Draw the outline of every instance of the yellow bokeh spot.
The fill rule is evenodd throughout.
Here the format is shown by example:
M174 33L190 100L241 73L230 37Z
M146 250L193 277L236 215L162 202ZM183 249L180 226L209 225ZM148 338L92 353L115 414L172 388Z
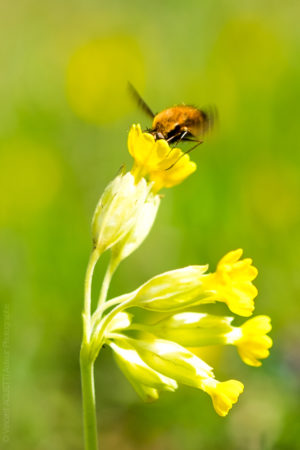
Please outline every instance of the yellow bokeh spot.
M127 90L127 82L130 81L140 88L144 85L144 60L141 49L133 37L126 35L114 35L89 41L77 49L71 58L67 71L67 93L70 104L75 113L85 121L101 124L110 122L124 115L132 106Z
M61 181L61 168L59 163L55 156L50 149L43 147L27 141L16 140L3 146L0 156L1 177L0 178L0 223L4 225L14 223L22 224L24 222L30 221L33 216L48 206L58 192Z

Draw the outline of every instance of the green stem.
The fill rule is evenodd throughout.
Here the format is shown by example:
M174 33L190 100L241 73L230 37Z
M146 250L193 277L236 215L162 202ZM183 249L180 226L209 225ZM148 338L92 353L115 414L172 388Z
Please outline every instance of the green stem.
M84 314L83 321L83 341L88 343L90 338L91 318L91 297L92 279L95 266L100 256L98 250L93 250L90 257L88 264L85 278L84 293L84 309L83 316Z
M113 252L112 254L102 283L97 308L97 310L102 310L102 307L107 297L107 293L110 285L111 279L116 269L119 264L119 260L118 259L114 257Z
M98 355L103 343L103 339L106 328L110 321L114 318L116 314L129 306L133 298L129 298L128 300L121 304L117 306L109 313L97 324L94 325L94 334L97 335L97 338L93 344L91 348L91 350L92 360L95 361Z
M92 333L96 334L98 333L98 329L97 329L101 321L103 312L110 308L126 301L133 298L135 294L135 291L132 292L128 294L124 294L110 300L109 300L103 304L102 304L101 308L97 308L95 312L92 317L91 325L91 329Z
M82 347L80 355L81 380L82 392L83 415L84 429L85 450L98 450L97 428L96 415L95 388L94 390L94 364L90 360L85 348Z

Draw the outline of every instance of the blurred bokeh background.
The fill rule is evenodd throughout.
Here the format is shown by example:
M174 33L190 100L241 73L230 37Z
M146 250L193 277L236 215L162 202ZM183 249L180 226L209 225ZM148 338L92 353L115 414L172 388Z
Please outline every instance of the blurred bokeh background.
M299 140L300 68L299 2L205 0L140 2L136 0L80 1L20 0L0 3L0 252L2 347L2 370L6 382L2 392L5 409L1 421L7 435L0 448L16 450L78 450L83 448L78 355L81 337L81 316L84 273L91 247L90 220L100 194L122 164L132 165L126 146L127 133L131 124L140 122L145 129L150 123L131 101L126 90L127 79L135 85L155 112L180 102L197 105L217 104L221 124L214 135L191 155L198 165L198 171L180 186L167 190L152 232L144 244L119 267L111 287L110 296L126 292L159 272L191 264L209 263L212 269L225 252L242 246L258 268L256 312L272 316L274 346L269 359L259 369L245 366L232 348L207 352L207 361L214 364L217 379L237 378L245 383L245 392L226 419L217 416L207 395L192 389L181 388L176 394L164 394L156 404L144 405L116 367L109 349L104 349L96 365L96 382L98 421L103 449L182 450L248 449L300 449L299 419L300 329L300 200ZM98 283L106 261L105 256L97 269Z

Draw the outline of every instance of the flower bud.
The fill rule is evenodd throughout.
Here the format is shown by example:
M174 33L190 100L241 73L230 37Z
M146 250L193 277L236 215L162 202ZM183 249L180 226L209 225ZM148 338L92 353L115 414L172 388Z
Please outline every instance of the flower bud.
M145 401L152 401L158 398L159 392L163 390L168 391L174 391L178 388L176 381L163 375L147 365L141 358L137 351L128 342L121 339L118 339L108 343L114 352L114 356L117 363L130 383L131 383L138 394Z
M207 266L189 266L187 267L167 272L152 278L135 291L135 295L132 301L132 306L135 305L147 309L155 311L174 311L187 306L210 296L210 292L204 290L202 284L203 273L207 270Z
M135 222L128 233L115 245L113 246L112 251L115 259L119 261L123 260L127 257L140 246L149 233L155 220L158 209L160 203L160 199L158 195L154 195L150 192L145 202L141 206L136 216Z
M226 339L227 335L232 329L231 323L233 319L232 317L218 316L204 313L184 312L163 319L156 324L149 326L149 332L152 332L156 336L176 342L181 345L188 347L197 347L211 345L223 345L227 343Z
M97 205L92 222L92 235L95 248L101 253L115 245L127 234L128 234L136 222L138 215L146 200L151 187L142 177L137 184L132 174L128 173L118 175L106 188Z
M180 383L194 387L199 388L202 380L214 376L211 367L191 352L178 344L170 341L155 338L146 340L127 338L128 342L134 347L142 359L148 366L162 374L175 380Z

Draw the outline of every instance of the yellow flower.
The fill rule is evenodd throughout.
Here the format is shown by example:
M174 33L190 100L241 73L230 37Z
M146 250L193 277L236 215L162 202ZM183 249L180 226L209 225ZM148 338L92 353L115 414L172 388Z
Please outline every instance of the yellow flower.
M212 345L235 345L242 359L245 363L256 367L261 365L260 359L266 359L269 355L269 349L272 345L272 339L266 335L271 329L271 319L267 316L257 316L247 321L241 327L235 327L231 325L233 318L231 317L211 315L206 313L188 312L182 312L164 318L150 325L144 325L139 327L140 330L150 333L158 337L176 342L181 345L193 348ZM135 324L134 321L130 325L134 329Z
M190 160L189 155L185 154L178 148L171 148L166 140L161 139L156 141L151 134L142 131L140 125L133 125L130 130L128 138L128 146L129 152L134 159L134 164L132 172L137 181L142 177L148 176L150 182L153 182L153 191L156 192L165 187L169 188L180 183L196 170L196 164Z
M128 294L131 298L131 306L137 306L154 311L164 311L169 312L181 310L193 305L198 305L212 303L218 301L226 303L231 311L242 316L247 316L251 315L254 308L254 298L257 294L257 290L251 282L257 273L257 269L252 265L252 259L238 260L242 253L242 249L227 253L218 264L216 273L204 274L209 266L191 266L166 272L152 278L130 294Z
M211 290L216 300L225 302L231 311L241 316L250 316L254 309L254 299L258 293L256 287L252 284L252 280L256 278L257 274L257 270L252 264L252 259L248 258L240 260L243 252L242 248L228 253L218 263L216 272L209 275L204 282L205 287Z
M234 328L232 332L227 335L227 342L237 346L238 351L241 358L246 364L257 367L263 364L258 360L267 358L269 355L269 349L272 345L272 339L266 335L271 329L271 319L267 316L257 316L247 321L239 328Z
M202 382L203 388L211 397L215 411L222 417L227 415L233 404L237 402L239 395L243 392L244 388L243 384L236 380L230 380L223 382L219 382L214 379L208 379Z
M215 410L220 416L225 416L231 408L233 404L237 402L239 394L243 391L243 384L235 380L231 380L224 382L219 382L214 378L214 374L211 367L198 357L188 350L181 346L171 341L164 340L153 337L146 340L129 338L124 335L119 334L117 335L111 335L107 342L113 350L118 364L139 395L146 401L155 400L162 390L174 391L179 383L203 390L211 396Z

